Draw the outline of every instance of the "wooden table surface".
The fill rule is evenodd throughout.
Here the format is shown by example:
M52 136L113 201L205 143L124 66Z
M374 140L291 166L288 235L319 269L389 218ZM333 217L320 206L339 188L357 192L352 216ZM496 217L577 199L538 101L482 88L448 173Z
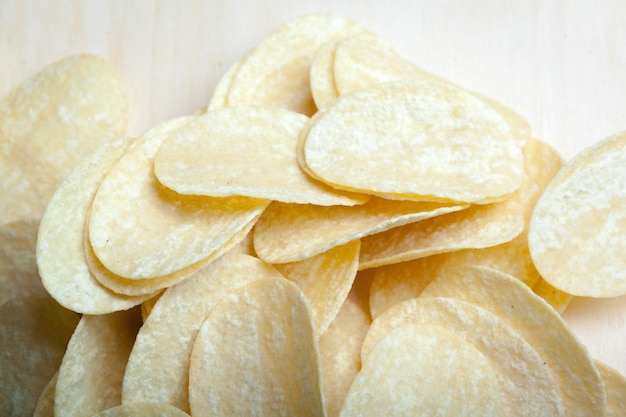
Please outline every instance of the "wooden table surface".
M389 40L404 56L420 66L467 87L504 102L529 119L536 137L550 143L567 159L610 134L626 129L626 2L622 0L507 0L453 0L415 1L333 0L299 2L288 0L125 1L77 1L0 0L0 97L48 64L70 54L81 52L97 53L107 58L120 69L128 85L131 109L129 135L136 135L159 122L175 116L192 113L207 104L217 80L227 67L254 46L275 27L299 15L315 12L328 12L348 17ZM594 356L626 374L626 296L612 299L576 299L563 316Z

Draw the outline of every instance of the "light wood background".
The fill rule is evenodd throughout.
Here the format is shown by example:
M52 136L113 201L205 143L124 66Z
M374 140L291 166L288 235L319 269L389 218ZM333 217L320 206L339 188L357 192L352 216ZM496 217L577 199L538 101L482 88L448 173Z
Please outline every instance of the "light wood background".
M348 17L386 38L406 57L421 66L460 84L506 103L530 120L536 137L549 142L567 159L610 134L626 129L626 0L396 0L392 1L356 0L317 1L269 0L144 1L140 0L77 1L0 0L0 97L48 64L66 55L81 52L97 53L107 58L117 66L127 81L131 104L130 135L136 135L159 122L175 116L191 113L207 104L215 84L225 69L280 24L305 13L328 12ZM626 296L607 300L576 299L563 316L594 356L626 374Z

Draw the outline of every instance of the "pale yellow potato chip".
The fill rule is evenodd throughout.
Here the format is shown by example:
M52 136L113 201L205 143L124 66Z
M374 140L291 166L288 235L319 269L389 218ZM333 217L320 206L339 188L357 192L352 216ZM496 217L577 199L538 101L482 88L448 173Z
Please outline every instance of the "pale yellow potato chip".
M138 402L140 403L125 404L113 407L95 414L91 417L188 417L190 415L173 406L164 402Z
M123 155L132 140L124 138L108 141L100 145L90 154L85 157L67 176L52 197L42 218L37 241L37 263L42 282L46 289L60 304L69 309L84 314L105 314L115 311L125 310L139 304L151 295L126 296L115 293L100 283L90 272L85 256L84 239L90 205L98 187L109 170Z
M403 80L377 85L339 97L310 128L304 144L304 154L307 167L318 178L337 188L399 198L418 200L476 202L480 203L501 200L515 191L520 185L524 176L522 151L503 118L483 102L462 89L444 83L428 80Z
M531 256L538 270L547 282L558 289L573 295L596 297L612 297L626 294L626 265L625 260L626 242L623 238L626 230L626 132L621 132L607 138L584 150L566 164L549 184L537 203L532 215L528 237Z
M154 172L159 181L167 187L181 194L220 197L240 196L294 203L325 205L355 205L365 201L370 197L337 190L306 175L299 166L296 154L297 141L301 130L308 119L306 116L277 107L243 105L215 110L199 116L184 126L174 131L163 143L154 157Z
M254 247L259 257L271 263L293 262L314 256L337 246L402 225L461 210L468 205L390 200L374 197L364 204L350 207L326 207L311 205L284 204L273 202L260 217L254 229Z
M311 64L310 71L310 86L313 99L317 109L322 109L328 106L334 100L338 97L339 93L335 84L334 71L334 56L337 43L330 41L321 45L316 51Z
M297 262L274 265L285 277L296 284L304 294L311 308L312 319L317 337L324 334L336 316L349 293L357 273L360 244L359 239L346 244L335 247L321 254Z
M58 370L50 380L41 393L37 401L33 415L33 417L54 417L54 401L55 395L56 383L58 376Z
M361 368L360 350L362 342L371 323L367 298L369 280L360 273L357 277L349 294L337 315L325 333L319 337L318 344L323 385L323 390L327 417L337 417L347 395L349 389L355 376Z
M366 31L354 23L339 16L320 14L312 14L297 18L279 27L264 39L244 58L231 84L227 99L227 106L244 104L277 105L307 115L312 115L316 110L310 90L309 73L312 60L317 49L326 42L366 33Z
M75 313L63 308L50 297L27 296L7 301L0 306L0 388L0 416L29 416L33 414L39 396L59 367L68 342L79 318Z
M441 326L405 324L390 331L376 344L353 383L339 415L343 417L355 416L420 416L425 415L448 416L505 416L504 400L495 369L489 359L470 343Z
M123 384L122 403L166 401L185 411L189 411L188 395L189 359L193 342L201 325L215 305L237 288L254 280L264 278L282 278L281 274L272 267L255 258L240 254L226 254L210 264L185 281L165 291L150 313L138 335L127 365Z
M533 139L527 141L523 149L526 175L518 190L505 201L486 205L477 205L469 209L390 230L384 233L367 237L362 240L360 268L365 268L406 261L439 253L455 251L463 249L477 249L492 248L485 254L479 251L468 252L458 258L466 257L466 262L476 262L480 258L489 259L489 265L498 269L500 264L508 272L532 286L539 278L528 252L527 235L528 225L533 208L542 191L561 166L561 159L554 149L544 142Z
M126 153L111 169L100 184L92 203L88 229L90 242L96 256L109 271L124 278L138 280L164 276L178 272L207 258L217 251L236 234L263 211L269 202L265 200L242 198L214 198L180 195L162 186L156 179L153 172L153 158L161 144L174 130L193 120L194 116L187 116L164 122L150 130L137 139Z
M0 103L0 194L12 197L0 199L0 224L8 223L21 218L40 218L48 201L65 176L83 156L90 152L101 142L125 135L128 107L125 87L121 75L108 61L95 55L81 54L67 57L48 66L27 81L10 92Z
M494 313L527 341L540 356L549 369L559 387L566 415L601 416L607 402L600 375L589 352L556 311L519 280L500 272L482 267L461 267L456 269L451 269L436 277L421 293L421 297L450 297L475 304Z
M501 415L530 416L546 415L555 416L564 416L564 409L558 387L547 366L537 352L514 330L496 315L476 305L451 298L429 297L421 297L408 300L392 307L374 320L364 340L361 353L363 363L367 363L367 357L377 343L390 331L399 326L410 323L442 326L471 343L490 360L497 374L499 386L503 394L503 411Z
M190 361L189 380L189 401L193 415L230 416L244 415L325 416L324 402L322 392L318 350L309 306L305 297L296 285L283 278L257 280L239 288L215 306L200 329L194 343Z
M30 296L49 297L48 293L42 285L36 262L36 244L39 221L34 219L24 219L5 224L0 227L0 306L8 301Z
M554 287L542 278L540 278L532 287L533 292L543 299L557 312L561 314L565 311L574 297L570 294L559 290Z
M224 73L217 83L207 107L205 111L209 111L228 106L227 105L227 99L231 84L241 64L241 59L231 65Z
M618 417L623 416L626 409L626 377L610 366L595 359L595 364L599 371L602 377L607 396L607 402L604 417Z
M141 323L140 308L134 308L129 310L100 315L83 315L69 342L58 373L54 403L54 414L58 416L74 417L89 416L121 404L122 382L127 361Z

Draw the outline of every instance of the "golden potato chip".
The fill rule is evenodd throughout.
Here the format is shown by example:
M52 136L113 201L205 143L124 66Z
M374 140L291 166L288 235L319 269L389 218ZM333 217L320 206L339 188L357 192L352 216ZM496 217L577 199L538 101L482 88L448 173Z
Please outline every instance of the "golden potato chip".
M123 383L122 403L166 401L185 411L189 410L187 386L189 371L189 357L194 339L202 323L214 306L237 288L254 280L264 278L284 278L275 269L255 258L239 254L226 254L178 285L167 289L156 304L139 332L127 365Z
M564 312L574 297L570 294L559 290L554 287L542 278L540 278L532 288L533 292L543 299L560 314Z
M421 297L408 300L392 307L374 320L364 340L361 353L363 363L367 362L367 357L374 347L388 332L397 327L409 323L442 326L471 343L490 360L497 374L499 386L503 393L503 415L531 416L544 415L564 416L564 409L559 390L547 366L537 352L514 330L496 315L476 305L450 298L430 297Z
M139 304L151 295L126 296L115 293L100 283L91 273L85 256L84 239L90 205L100 183L109 170L122 156L132 141L131 139L117 139L103 143L81 161L68 175L54 194L42 218L37 241L37 262L42 282L46 289L60 304L69 309L84 314L106 314L114 311L125 310Z
M450 297L475 304L494 313L527 341L540 356L551 372L555 381L559 384L566 415L579 415L583 416L602 415L606 400L601 378L586 347L579 341L556 311L519 280L497 271L482 267L465 267L449 271L444 275L437 276L421 293L421 297Z
M42 285L36 262L36 251L35 251L39 221L32 219L24 219L5 224L0 227L0 306L8 301L30 296L49 297L48 293Z
M54 415L67 417L90 416L99 412L121 404L122 383L125 367L137 333L141 324L140 308L134 308L129 310L100 315L83 315L69 342L59 370L54 401Z
M162 402L137 402L139 403L125 404L113 407L95 414L91 417L188 417L190 415L169 404Z
M206 110L209 111L228 106L227 105L227 99L231 84L241 64L241 60L238 60L229 67L219 80L216 86L212 95L209 103Z
M55 395L56 383L58 376L58 370L50 380L41 393L37 401L33 415L33 417L54 417L54 401Z
M505 413L504 400L496 372L489 359L471 344L451 331L437 325L423 325L405 324L390 331L376 344L353 383L339 415L343 417L387 416L420 416L424 415L449 416L490 416L515 415Z
M68 342L79 318L75 313L63 308L50 297L27 296L7 301L0 306L0 385L0 415L11 417L32 415L37 401L41 393L59 367Z
M89 240L96 256L109 271L127 279L146 279L173 274L201 261L217 251L246 225L263 211L269 201L244 198L213 198L179 195L164 187L155 179L153 171L153 158L162 142L176 129L192 120L192 115L167 121L150 130L136 140L126 153L107 174L99 187L93 200L89 222Z
M405 199L438 201L485 202L500 200L514 192L523 180L523 155L508 126L501 116L480 100L463 90L441 82L417 80L403 80L378 85L341 96L325 112L310 129L304 145L305 165L321 180L337 188Z
M323 335L340 310L352 286L357 272L360 241L356 240L333 248L326 252L298 262L274 265L285 277L296 284L304 294L311 308L312 318L317 337Z
M189 375L189 400L193 415L230 416L244 415L325 416L317 346L309 307L305 297L296 285L283 278L258 280L241 287L215 306L198 332L191 355Z
M528 237L531 256L544 279L555 288L574 295L596 297L612 297L626 294L626 266L623 255L626 250L626 244L623 238L626 228L625 218L626 208L626 133L622 131L584 150L566 164L549 184L537 203L532 215Z
M95 55L82 54L67 57L50 65L30 79L10 92L0 103L0 194L12 197L0 199L0 224L8 223L21 218L39 218L43 213L48 201L64 177L84 155L90 152L101 142L125 135L128 107L125 87L121 76L109 62Z
M304 115L276 107L250 106L241 105L212 111L200 116L173 132L161 146L154 158L154 172L159 181L167 187L181 194L220 197L241 196L302 204L335 205L352 205L364 202L369 197L336 190L306 175L299 166L296 154L297 141L301 130L308 119Z
M318 344L323 385L323 390L327 417L337 417L344 402L353 379L361 368L360 347L371 322L367 300L367 293L369 280L359 273L349 294L337 315L325 333L319 337Z
M244 58L231 84L227 99L227 106L244 104L277 105L307 115L312 115L316 111L311 94L309 79L310 66L317 49L326 42L365 33L366 31L355 24L338 16L319 14L312 14L297 18L283 25L271 33Z
M334 73L334 56L337 42L330 41L321 45L316 51L311 64L310 71L310 86L313 99L317 109L322 109L328 106L339 94L335 84Z
M254 247L259 257L271 263L295 262L327 251L333 247L405 224L464 209L467 205L456 205L437 203L390 200L374 197L364 204L350 207L326 207L311 205L284 204L273 202L260 217L254 229Z
M610 366L597 360L596 359L595 364L599 371L603 380L607 396L607 405L604 415L606 417L618 417L623 416L624 410L626 410L626 377Z

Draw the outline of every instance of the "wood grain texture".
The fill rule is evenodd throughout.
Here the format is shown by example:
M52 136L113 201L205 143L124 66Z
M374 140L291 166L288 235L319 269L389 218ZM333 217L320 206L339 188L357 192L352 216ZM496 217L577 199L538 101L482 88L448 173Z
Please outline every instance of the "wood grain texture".
M407 58L425 68L467 87L502 101L529 119L536 137L550 143L567 159L610 134L626 129L626 24L626 2L619 0L552 0L481 0L393 1L356 0L295 2L290 0L258 1L247 0L167 1L0 0L0 97L48 64L66 55L79 52L93 52L108 58L119 68L128 84L131 110L130 135L137 135L157 123L172 117L190 113L206 105L221 74L274 28L292 18L310 12L330 12L350 18L386 38ZM609 300L576 299L565 313L565 317L595 357L626 373L626 296Z

